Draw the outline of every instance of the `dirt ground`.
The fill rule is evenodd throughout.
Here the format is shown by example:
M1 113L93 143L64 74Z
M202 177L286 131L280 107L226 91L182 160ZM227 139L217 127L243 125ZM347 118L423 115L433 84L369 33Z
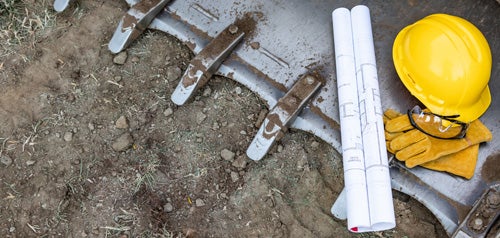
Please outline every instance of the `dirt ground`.
M199 92L194 100L181 107L175 106L170 100L170 96L193 55L187 47L174 38L161 32L147 31L128 50L124 64L113 63L118 59L108 51L107 45L121 17L128 8L125 1L77 1L63 13L55 14L50 0L0 0L0 237L313 237L446 237L444 230L428 210L410 197L394 191L394 201L397 225L396 229L377 233L354 234L347 231L345 221L336 220L330 213L330 208L343 187L342 163L338 152L320 139L301 131L290 130L267 157L257 163L247 158L245 152L257 129L259 115L267 110L266 106L255 94L236 82L216 76Z

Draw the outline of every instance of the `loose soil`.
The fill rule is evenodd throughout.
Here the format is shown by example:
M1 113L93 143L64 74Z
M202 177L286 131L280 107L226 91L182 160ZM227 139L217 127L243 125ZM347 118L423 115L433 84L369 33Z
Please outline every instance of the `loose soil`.
M263 160L255 163L246 157L245 152L257 130L256 124L266 105L253 93L238 83L215 75L185 106L176 107L169 98L193 56L189 48L173 37L161 32L148 30L127 49L124 64L114 64L115 56L108 51L107 45L119 21L127 9L126 1L73 1L70 8L59 14L53 12L50 1L26 0L17 5L26 12L28 21L35 15L46 14L54 24L33 31L33 36L12 45L3 40L0 56L0 227L0 237L319 237L442 237L447 236L440 224L427 209L408 196L394 191L394 201L397 225L396 229L382 232L354 234L347 231L345 221L336 220L330 213L330 208L343 187L342 163L338 152L320 139L301 131L290 130Z

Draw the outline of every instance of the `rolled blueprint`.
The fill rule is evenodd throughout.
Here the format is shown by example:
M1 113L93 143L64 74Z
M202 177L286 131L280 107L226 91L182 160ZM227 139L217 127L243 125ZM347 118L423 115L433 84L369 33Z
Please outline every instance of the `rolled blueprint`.
M381 105L375 54L372 31L370 13L368 7L360 5L355 7L351 11L351 16L356 67L356 73L358 88L363 145L363 149L365 154L365 166L370 213L370 218L372 225L371 230L385 230L395 227L395 220L392 196L391 183L389 171L387 153L384 133L383 116L383 111Z
M332 14L334 34L338 90L343 158L347 217L349 230L355 232L380 231L395 227L395 221L390 178L389 172L382 117L382 110L379 91L370 15L367 6L355 6L346 18L346 8L336 9ZM355 79L346 80L353 75L345 72L352 72L352 66L347 63L346 56L350 47L354 51ZM353 140L361 145L361 162L356 161L351 150ZM345 105L357 104L357 113L352 114L346 113ZM355 94L352 91L351 86L357 89ZM353 170L360 171L363 164L362 172L352 172ZM365 184L365 188L360 188L360 184ZM350 39L351 46L346 46ZM361 139L357 138L361 132ZM349 87L344 85L349 83ZM356 95L356 99L351 95Z
M339 8L332 12L334 38L334 42L338 93L342 148L344 175L346 197L348 229L356 232L357 227L371 227L369 212L367 188L363 149L360 120L357 85L356 80L355 61L351 25L351 14L349 10L345 8Z

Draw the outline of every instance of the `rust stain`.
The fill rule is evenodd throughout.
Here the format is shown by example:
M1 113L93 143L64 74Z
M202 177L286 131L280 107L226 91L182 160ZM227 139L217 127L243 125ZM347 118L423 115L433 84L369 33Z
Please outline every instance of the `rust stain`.
M123 17L122 32L125 32L128 28L133 29L137 25L138 21L138 19L136 17L132 16L128 13Z
M202 86L208 79L205 73L207 70L205 66L200 59L195 57L190 63L187 70L182 79L182 83L185 88L186 88L196 83L200 86ZM196 76L198 72L202 72L203 74L199 77L201 78L196 78Z
M309 103L310 108L312 112L318 115L324 120L334 129L340 129L340 124L331 118L329 117L321 111L321 109L315 106L311 103Z
M260 43L258 42L252 42L251 44L250 42L250 47L255 50L259 49L260 47Z
M500 180L500 167L498 166L500 163L500 151L495 153L488 156L485 162L482 167L481 173L482 179L488 183L494 182Z
M143 13L146 13L158 4L161 0L143 0L133 6L133 8Z
M259 77L264 79L268 82L270 83L279 90L283 92L287 92L288 90L284 85L277 82L272 79L267 75L262 72L253 66L249 64L241 58L238 56L234 54L230 55L230 58L235 60L243 64L248 67L248 69L258 76Z
M268 123L266 123L265 128L263 135L264 138L269 139L270 139L278 134L283 128L283 123L280 119L279 115L275 113L272 113L267 116ZM277 131L272 133L271 133L274 129L275 126L277 126L281 129Z

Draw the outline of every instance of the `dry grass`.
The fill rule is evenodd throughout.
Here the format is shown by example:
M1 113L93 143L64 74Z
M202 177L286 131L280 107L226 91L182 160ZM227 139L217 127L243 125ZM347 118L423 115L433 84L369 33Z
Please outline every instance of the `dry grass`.
M42 33L49 28L54 27L56 22L56 17L55 13L51 8L50 2L46 0L42 1L14 0L0 0L0 43L1 41L0 57L6 56L15 52L17 48L21 43L33 47Z

